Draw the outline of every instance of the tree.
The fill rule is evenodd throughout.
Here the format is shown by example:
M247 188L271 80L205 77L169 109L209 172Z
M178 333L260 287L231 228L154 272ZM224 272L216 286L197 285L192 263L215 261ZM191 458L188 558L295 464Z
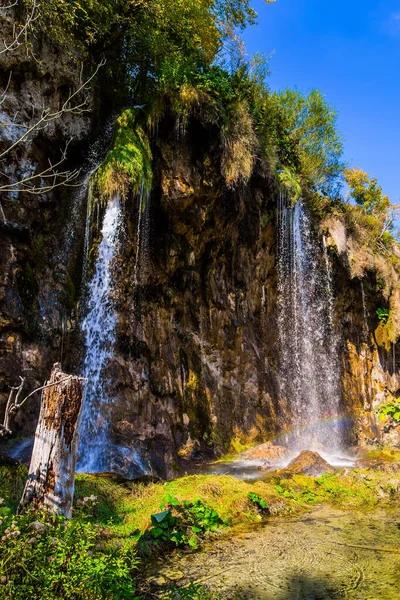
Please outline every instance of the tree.
M266 91L257 99L255 105L257 129L263 143L276 150L281 166L289 168L293 175L300 178L302 187L319 192L325 195L332 195L338 185L344 166L342 159L343 148L342 137L337 128L337 113L327 102L319 90L314 90L306 96L297 90L288 89L282 92L270 94Z
M6 162L14 159L14 152L19 146L32 143L33 139L52 122L58 120L67 115L77 116L90 110L87 94L88 89L97 75L100 68L104 67L105 61L101 59L91 75L74 90L70 92L66 100L55 108L45 107L38 118L34 118L29 122L16 123L10 120L18 133L17 138L8 145L0 144L0 192L9 194L25 192L37 195L43 195L61 186L75 185L81 169L65 169L61 167L67 159L67 152L71 139L67 140L64 147L60 153L60 158L55 162L48 161L48 166L29 174L22 178L16 179L7 174ZM0 11L9 11L9 21L14 22L11 37L3 39L0 48L0 55L13 52L26 43L29 56L29 37L39 18L41 8L36 0L28 3L27 11L20 20L17 14L12 15L11 10L21 9L20 3L16 0L13 4L0 6ZM12 72L10 71L5 89L0 93L0 106L4 104L7 98L7 93L12 80ZM2 204L0 202L0 217L6 225L7 219ZM4 119L7 126L7 114L2 114L0 124Z
M378 217L386 216L391 204L388 196L383 194L382 188L378 183L377 179L369 176L368 174L357 167L345 170L344 174L345 180L349 188L349 195L356 203L364 208L368 214Z

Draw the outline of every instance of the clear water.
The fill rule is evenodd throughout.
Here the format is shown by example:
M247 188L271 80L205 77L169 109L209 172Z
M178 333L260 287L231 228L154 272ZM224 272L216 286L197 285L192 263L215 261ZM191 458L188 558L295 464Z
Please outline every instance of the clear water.
M339 511L330 507L323 507L297 518L284 517L270 520L263 528L242 533L233 538L215 542L196 555L176 556L157 570L156 576L173 577L183 586L189 581L203 582L214 592L216 598L235 600L398 600L400 596L399 590L400 560L400 509L392 512L377 511L368 513Z
M278 253L278 314L281 393L282 401L289 405L293 426L283 441L292 451L293 456L305 449L328 454L332 457L343 455L341 408L340 373L338 361L337 339L333 327L333 301L330 268L326 245L322 244L313 230L311 219L301 199L292 207L283 194L279 200Z

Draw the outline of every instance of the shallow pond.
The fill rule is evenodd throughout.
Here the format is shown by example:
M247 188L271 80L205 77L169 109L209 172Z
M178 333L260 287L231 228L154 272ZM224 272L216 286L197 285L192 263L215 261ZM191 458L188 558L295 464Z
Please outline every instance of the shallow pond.
M162 580L168 581L169 577L180 580L179 585L184 585L190 581L200 582L221 593L223 598L246 600L331 600L340 598L363 600L400 600L400 511L392 512L376 511L371 513L345 512L324 506L297 518L274 518L264 526L228 540L224 539L210 544L202 551L195 554L175 556L156 573Z

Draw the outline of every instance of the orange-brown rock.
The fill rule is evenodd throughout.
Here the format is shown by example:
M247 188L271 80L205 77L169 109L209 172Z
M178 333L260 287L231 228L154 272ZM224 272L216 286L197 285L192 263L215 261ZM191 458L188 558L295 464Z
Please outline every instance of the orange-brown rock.
M291 462L286 469L295 474L302 474L317 477L327 473L335 473L336 471L334 467L333 467L316 452L308 451L303 451L295 458Z
M245 460L260 460L268 462L278 461L288 455L288 449L283 446L277 445L270 442L266 442L268 443L261 444L245 452L243 456Z

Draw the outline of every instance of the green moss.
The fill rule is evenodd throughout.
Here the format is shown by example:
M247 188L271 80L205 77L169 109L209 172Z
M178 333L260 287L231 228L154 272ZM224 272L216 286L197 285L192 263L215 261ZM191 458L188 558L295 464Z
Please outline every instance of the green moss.
M137 194L141 193L142 188L145 193L150 192L152 183L152 156L148 138L142 127L138 124L134 110L128 108L120 115L116 121L112 146L102 164L93 176L91 186L92 206L93 200L97 196L101 203L118 194L124 199L130 191Z
M393 448L386 448L382 449L371 451L365 454L365 458L375 459L380 461L391 462L400 462L400 450Z
M295 174L287 167L283 167L278 173L279 179L283 188L286 192L293 206L298 200L299 200L302 194L302 188Z

